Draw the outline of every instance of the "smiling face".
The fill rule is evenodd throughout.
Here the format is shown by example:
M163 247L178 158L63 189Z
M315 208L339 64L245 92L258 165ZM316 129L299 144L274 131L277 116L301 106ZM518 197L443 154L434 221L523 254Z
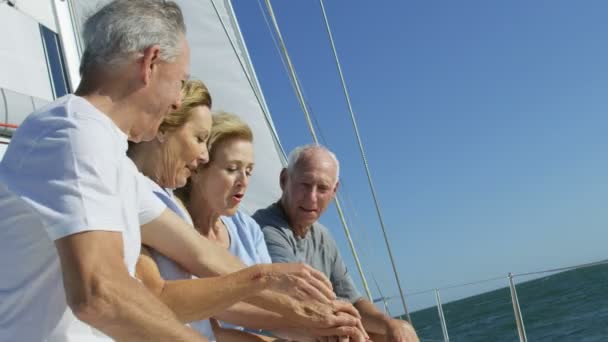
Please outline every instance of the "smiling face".
M158 176L159 181L163 187L172 188L179 188L184 186L191 175L197 168L201 164L207 163L209 158L207 147L207 142L212 124L212 116L207 106L196 106L190 110L190 116L187 122L175 130L167 132L159 132L157 136L162 148L160 173Z
M210 162L199 170L196 174L192 176L192 186L193 190L199 193L213 212L221 215L228 216L234 215L237 211L239 206L245 195L254 165L254 155L253 146L250 141L240 138L228 138L218 143L213 146L213 154Z
M324 151L319 149L311 149L303 152L295 166L290 173L286 168L281 174L281 186L283 193L281 202L290 222L292 228L301 229L308 227L318 220L329 204L334 197L337 190L337 166L335 160Z

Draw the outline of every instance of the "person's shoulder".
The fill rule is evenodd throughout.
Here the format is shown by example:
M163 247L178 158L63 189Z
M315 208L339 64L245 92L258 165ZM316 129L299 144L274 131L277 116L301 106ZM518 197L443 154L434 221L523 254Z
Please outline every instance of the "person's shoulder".
M252 216L253 219L261 225L268 219L272 205L265 208L263 208L256 210Z
M280 212L276 203L274 203L267 207L262 209L257 210L252 216L252 217L262 229L271 228L279 229L286 228L287 223L281 212Z
M19 141L23 140L36 141L38 146L59 148L66 145L76 154L94 151L100 152L104 150L99 147L123 138L111 119L102 113L84 98L72 94L62 97L33 113L24 121L20 132L15 136L15 140Z
M240 229L245 229L249 231L259 231L260 227L258 223L251 216L240 210L238 210L235 214L226 218L231 221Z

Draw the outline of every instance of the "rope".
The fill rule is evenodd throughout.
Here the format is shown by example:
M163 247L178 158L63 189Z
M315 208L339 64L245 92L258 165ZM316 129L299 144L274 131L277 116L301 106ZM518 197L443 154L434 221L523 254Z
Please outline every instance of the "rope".
M314 128L308 108L305 103L301 87L297 78L294 67L292 63L278 25L270 0L265 0L267 9L283 54L287 63L290 73L290 78L295 89L299 103L303 111L311 134L314 142L318 144L318 140L316 132ZM358 270L366 293L369 300L373 300L373 298L366 279L349 230L341 207L339 198L336 196L334 200L346 236Z
M391 263L392 268L395 276L404 310L409 322L411 323L411 318L407 306L403 289L400 280L390 245L377 196L373 183L369 167L358 128L350 98L337 53L324 5L323 0L319 0L324 20L327 33L330 41L336 64L342 85L343 91L345 96L358 144L360 152L364 165L369 185L375 205L376 210Z
M516 274L511 275L514 277L519 277L524 276L541 274L548 273L552 273L583 268L595 266L599 265L608 264L608 260L601 260L603 261L591 262L589 263L572 266L557 268L546 270Z

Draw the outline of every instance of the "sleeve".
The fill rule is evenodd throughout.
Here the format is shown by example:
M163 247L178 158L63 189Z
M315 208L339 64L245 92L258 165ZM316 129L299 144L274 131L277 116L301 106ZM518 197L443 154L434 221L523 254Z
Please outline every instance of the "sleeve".
M298 261L292 248L291 247L287 237L278 229L271 226L267 226L262 229L268 252L273 263L285 263L298 262Z
M332 267L330 279L337 297L348 301L353 304L362 297L356 288L348 271L346 266L343 261L334 240L327 233L325 237L330 242L327 246L328 250L328 254L332 256L333 261L331 267Z
M140 225L143 225L148 223L161 215L161 214L167 207L163 201L154 193L154 189L153 182L141 173L137 173L138 199L139 201L138 206L139 210L138 214Z
M39 213L49 235L54 240L77 233L90 230L123 231L126 227L123 211L124 206L121 197L119 159L109 151L98 148L108 142L101 132L83 132L77 129L62 129L48 133L33 143L36 147L22 159L23 161L15 170L20 174L15 185L19 187L23 196L34 209Z
M273 263L269 253L265 240L264 235L260 227L255 220L248 216L243 214L244 220L249 227L252 234L252 240L254 244L255 249L257 252L258 262L266 264Z

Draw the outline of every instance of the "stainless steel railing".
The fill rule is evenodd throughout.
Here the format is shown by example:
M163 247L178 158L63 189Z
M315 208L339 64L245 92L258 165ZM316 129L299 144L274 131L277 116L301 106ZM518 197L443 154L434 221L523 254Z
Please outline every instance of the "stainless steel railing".
M515 321L520 342L527 342L527 337L525 327L524 320L519 303L519 299L517 295L517 288L515 280L517 278L553 273L553 274L566 271L608 264L608 260L599 261L571 266L523 273L510 273L506 276L501 276L475 281L450 285L438 288L410 292L406 297L418 296L423 294L434 293L438 316L442 332L444 342L448 342L450 340L442 303L439 291L464 287L502 280L507 280L507 284L509 288ZM384 302L385 308L388 300L396 299L400 296L391 296L389 297L382 297L375 300L375 302ZM426 339L421 337L420 341L427 341L431 342L440 340L432 339Z

